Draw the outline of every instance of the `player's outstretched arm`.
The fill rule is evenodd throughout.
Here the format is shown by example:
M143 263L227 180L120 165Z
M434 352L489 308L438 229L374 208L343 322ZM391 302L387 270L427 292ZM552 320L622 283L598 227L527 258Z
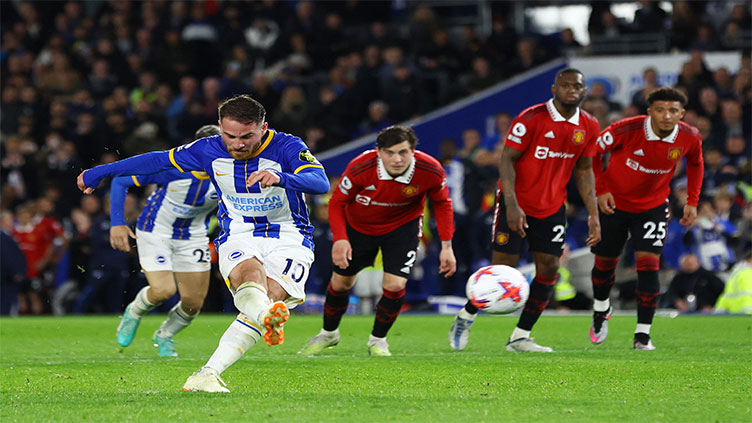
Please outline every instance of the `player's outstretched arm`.
M284 188L315 195L327 193L330 187L328 179L324 171L323 167L310 167L296 174L295 173L279 172L275 170L268 169L258 170L252 173L246 181L247 186L251 186L257 183L263 188L269 187L275 185L280 186Z
M170 151L152 152L139 155L108 164L97 166L93 168L85 170L78 176L77 181L78 188L85 194L91 194L104 177L112 177L126 175L147 175L173 168L173 164L170 158Z
M504 148L502 154L499 169L506 211L507 222L511 230L524 238L526 234L525 230L528 226L525 213L518 204L515 191L516 179L516 175L515 164L524 152L512 148Z
M589 213L588 222L589 232L586 240L586 244L591 247L598 243L601 239L601 232L598 208L595 193L595 180L593 171L592 158L581 156L577 161L574 172L576 184L581 197Z
M449 277L453 275L456 271L457 264L455 256L453 250L451 241L442 241L441 244L442 248L441 249L439 258L440 262L439 267L439 273L444 275L444 277Z

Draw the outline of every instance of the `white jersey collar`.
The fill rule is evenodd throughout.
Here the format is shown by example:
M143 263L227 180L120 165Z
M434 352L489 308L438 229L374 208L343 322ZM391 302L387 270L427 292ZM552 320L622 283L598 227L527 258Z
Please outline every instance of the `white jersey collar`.
M659 136L653 131L651 122L651 118L649 115L644 122L644 129L647 142L648 141L661 141L673 144L677 138L679 129L678 123L667 137L663 138Z
M415 171L415 162L416 160L414 156L410 165L406 171L402 174L396 177L392 177L387 171L383 164L381 158L377 156L377 164L378 162L377 171L379 180L394 180L401 183L406 184L410 183Z
M548 111L551 118L554 122L561 122L566 121L575 125L579 125L580 109L578 106L572 117L566 119L560 114L556 108L553 103L553 98L546 102L546 106Z

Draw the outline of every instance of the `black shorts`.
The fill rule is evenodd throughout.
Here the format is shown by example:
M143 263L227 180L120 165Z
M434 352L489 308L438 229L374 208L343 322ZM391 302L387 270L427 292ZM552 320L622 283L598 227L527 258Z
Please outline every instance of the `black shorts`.
M563 204L560 209L552 215L542 219L526 216L528 227L525 231L530 251L554 255L560 258L564 246L566 231L565 207ZM509 228L506 217L506 208L503 197L499 195L497 202L492 245L492 250L508 254L520 255L524 240Z
M380 236L372 236L360 233L347 224L347 231L348 236L352 249L352 259L345 270L335 266L333 270L337 274L345 276L353 276L366 267L372 266L380 248L382 253L384 272L408 278L416 259L422 220L418 218L411 221L388 233Z
M592 253L599 256L608 258L619 257L629 236L632 240L635 251L644 251L658 254L662 252L666 235L668 203L644 212L638 213L629 213L618 209L611 215L600 213L600 221L602 238L600 242L591 248Z

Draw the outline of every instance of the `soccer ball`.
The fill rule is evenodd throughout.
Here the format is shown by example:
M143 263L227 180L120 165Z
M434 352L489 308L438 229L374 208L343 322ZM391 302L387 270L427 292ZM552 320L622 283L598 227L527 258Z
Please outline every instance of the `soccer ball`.
M492 265L481 268L471 275L466 286L466 294L471 303L484 312L500 314L511 313L521 308L527 300L529 295L529 285L524 275L515 268L504 265Z

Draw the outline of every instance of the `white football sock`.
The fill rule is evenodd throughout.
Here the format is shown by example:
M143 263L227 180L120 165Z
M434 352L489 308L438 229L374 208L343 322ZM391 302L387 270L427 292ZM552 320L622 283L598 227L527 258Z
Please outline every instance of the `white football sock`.
M175 336L176 334L189 325L192 321L199 313L191 316L182 309L182 302L179 302L169 311L167 319L163 322L158 331L157 336L171 338Z
M254 345L261 337L261 328L241 312L235 320L224 333L220 340L217 348L213 354L207 362L205 366L215 370L220 374L242 357L244 353Z
M474 320L477 315L477 312L476 314L472 314L468 312L463 308L462 308L459 313L459 317L468 320Z
M370 334L369 336L369 340L367 345L370 346L376 344L377 342L386 341L386 337L381 338L379 337L375 337L374 335Z
M332 337L339 333L338 328L333 331L328 331L322 328L320 332L320 334L324 335L331 338Z
M651 324L641 324L637 323L635 333L643 333L648 335L650 334Z
M607 300L594 300L593 306L593 310L597 312L604 312L608 310L610 306L610 299L605 299Z
M150 311L154 308L160 304L153 304L149 302L148 298L147 293L150 288L148 285L139 291L133 301L129 304L130 306L129 310L132 316L137 318L141 317Z
M529 338L530 336L530 331L525 330L518 328L520 327L515 327L512 334L510 338L512 341L516 340L520 338Z
M245 282L238 287L234 294L234 304L239 311L244 314L254 323L261 325L260 318L261 314L266 312L270 306L271 302L267 295L267 290L261 285L255 282Z

